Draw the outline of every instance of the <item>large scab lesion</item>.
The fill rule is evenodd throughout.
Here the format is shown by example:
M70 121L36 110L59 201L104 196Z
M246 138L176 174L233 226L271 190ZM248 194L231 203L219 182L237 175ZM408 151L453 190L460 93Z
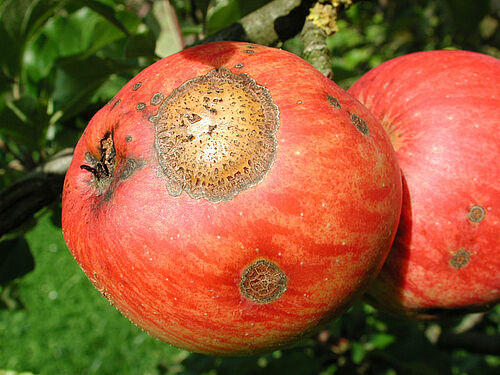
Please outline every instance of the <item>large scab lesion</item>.
M280 298L287 288L288 279L284 272L274 263L266 259L259 259L244 269L239 286L242 295L257 303L262 304L270 303Z
M278 108L274 103L268 89L258 84L248 74L234 74L228 69L214 69L203 76L196 77L186 82L177 88L164 100L154 121L156 128L156 146L159 162L167 179L167 187L170 193L175 196L180 195L183 191L193 198L203 198L213 202L228 201L240 192L259 183L268 172L275 158L277 147L276 135L279 125L279 115Z

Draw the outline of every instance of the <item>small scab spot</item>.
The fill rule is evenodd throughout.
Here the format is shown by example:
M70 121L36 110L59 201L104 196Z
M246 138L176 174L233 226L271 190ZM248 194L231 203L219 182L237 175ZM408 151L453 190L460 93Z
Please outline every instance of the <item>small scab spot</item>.
M254 50L248 49L244 51L246 52L245 53L249 54L253 54L256 52Z
M126 142L131 142L133 139L133 137L129 135L130 136L128 136L125 138Z
M341 109L341 105L337 98L336 98L332 96L327 96L327 98L330 104L336 109Z
M145 109L146 108L146 104L141 102L142 103L138 103L136 106L136 109L140 111L141 110Z
M164 96L161 92L157 92L159 93L155 93L151 99L150 103L155 106L159 105L163 100Z
M468 264L470 260L470 254L467 250L463 249L459 249L456 253L453 254L451 259L449 263L452 267L456 269L460 269L468 265Z
M244 67L244 64L242 63L238 63L235 65L235 69L236 68L240 69Z
M298 104L302 104L302 100L298 100L297 103Z
M469 220L474 223L478 223L482 221L485 217L486 216L486 212L483 207L478 205L475 205L470 208L468 215Z
M288 279L283 271L274 263L266 259L259 259L252 264L246 267L243 273L240 284L240 290L244 296L259 304L265 304L276 300L286 291Z
M142 85L142 82L138 82L134 84L132 88L133 91L135 91L139 89Z
M121 100L122 99L119 99L113 104L111 109L114 109L119 103L120 105Z
M368 126L365 120L363 119L359 116L355 114L351 114L351 122L354 124L358 131L364 135L367 135L369 132Z

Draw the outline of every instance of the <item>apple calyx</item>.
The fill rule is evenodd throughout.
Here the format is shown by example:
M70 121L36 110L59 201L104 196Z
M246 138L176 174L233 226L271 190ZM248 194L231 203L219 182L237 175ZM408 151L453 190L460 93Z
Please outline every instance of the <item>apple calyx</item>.
M99 191L103 191L110 183L113 177L116 163L116 150L115 152L113 137L111 132L107 132L101 140L100 143L100 158L98 159L93 155L89 153L86 154L86 161L91 165L84 164L80 165L81 169L91 172L94 178L94 184Z

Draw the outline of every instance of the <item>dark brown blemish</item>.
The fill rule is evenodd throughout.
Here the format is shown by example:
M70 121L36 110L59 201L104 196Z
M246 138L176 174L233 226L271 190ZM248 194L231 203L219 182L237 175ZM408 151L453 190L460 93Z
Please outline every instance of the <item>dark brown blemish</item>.
M145 109L146 108L146 104L141 102L142 103L138 103L136 106L136 109L140 111L141 110Z
M126 142L131 142L133 140L132 136L128 135L130 136L128 136L125 138Z
M456 269L460 269L464 267L469 263L470 259L470 254L467 250L463 249L459 249L455 254L454 253L449 263L452 267Z
M113 104L111 109L114 109L119 103L120 105L121 100L122 99L119 99Z
M134 84L132 88L133 91L135 91L139 89L141 87L142 83L143 82L138 82Z
M151 105L155 105L153 106L159 105L162 101L164 97L164 95L160 92L154 94L150 101Z
M355 114L351 114L350 118L352 123L354 124L358 131L364 135L367 135L369 132L368 126L365 120L363 119L359 116Z
M125 180L129 178L136 170L140 168L140 164L137 160L133 159L128 159L124 167L119 176L120 180Z
M284 272L275 264L265 259L259 259L245 269L241 278L240 286L240 290L244 296L260 304L264 304L269 303L279 298L287 289L287 282L288 280Z
M471 207L469 212L468 215L469 220L474 223L478 223L482 221L485 217L486 216L486 212L484 208L483 207L478 205L475 205Z
M341 105L337 98L336 98L332 96L327 96L327 98L330 104L336 109L341 109Z

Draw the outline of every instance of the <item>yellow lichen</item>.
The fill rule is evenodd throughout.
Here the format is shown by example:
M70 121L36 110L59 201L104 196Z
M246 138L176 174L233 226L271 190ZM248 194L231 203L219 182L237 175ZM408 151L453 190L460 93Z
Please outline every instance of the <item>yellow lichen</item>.
M313 8L310 9L307 19L313 22L316 26L324 31L327 35L331 35L338 31L337 18L337 10L340 5L342 5L346 8L352 4L352 0L330 0L322 2L317 1Z

